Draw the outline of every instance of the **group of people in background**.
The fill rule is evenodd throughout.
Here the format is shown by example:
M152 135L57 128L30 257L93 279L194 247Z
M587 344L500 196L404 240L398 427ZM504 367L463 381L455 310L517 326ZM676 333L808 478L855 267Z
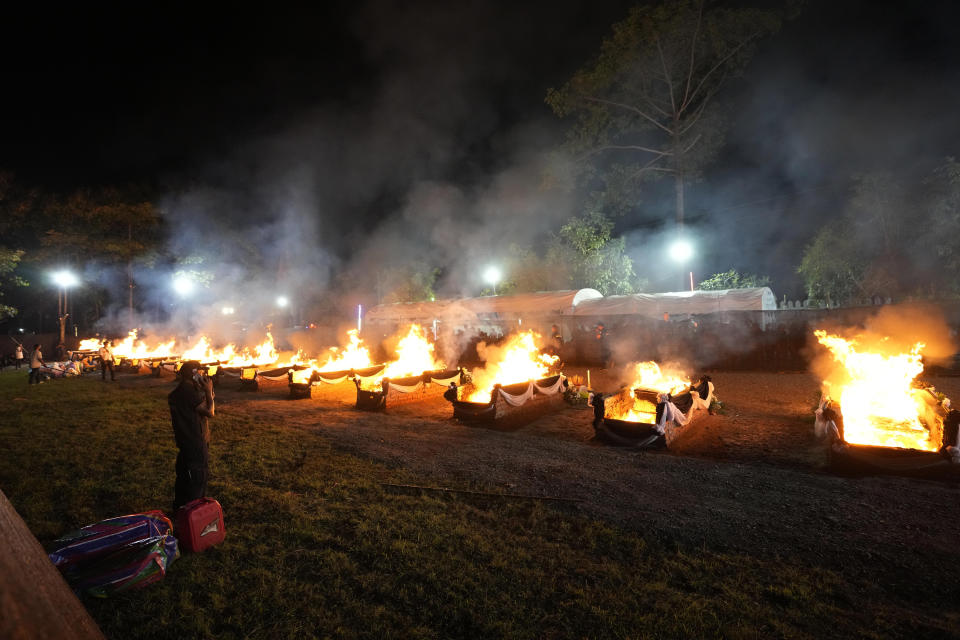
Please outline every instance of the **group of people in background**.
M26 361L29 369L28 384L40 384L45 381L42 369L48 366L44 359L42 345L35 344L28 355L23 345L18 343L11 354L3 358L3 365L12 364L18 371ZM103 341L98 351L102 380L106 381L108 370L112 381L116 381L114 365L116 359L113 352L112 341L107 339ZM59 343L56 348L57 362L63 362L70 359L73 354L67 350L63 343ZM66 363L78 365L74 368L79 372L79 363Z

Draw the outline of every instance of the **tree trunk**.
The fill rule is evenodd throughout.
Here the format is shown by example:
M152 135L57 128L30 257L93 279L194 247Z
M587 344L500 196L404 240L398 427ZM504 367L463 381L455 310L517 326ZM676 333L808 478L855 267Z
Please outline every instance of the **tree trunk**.
M685 192L684 175L682 169L676 169L674 174L675 180L676 204L676 223L678 232L682 232L684 227L685 207L685 199L684 201Z
M682 169L677 168L674 173L676 198L676 237L678 241L683 237L684 225L685 203L684 197L685 193L684 175ZM681 274L681 285L678 290L683 292L687 287L688 264L680 262Z
M134 312L133 299L134 285L133 272L132 255L128 259L127 267L129 298L128 302L129 308L129 320L127 329L131 330L135 327L134 322ZM132 247L132 223L128 223L128 247Z

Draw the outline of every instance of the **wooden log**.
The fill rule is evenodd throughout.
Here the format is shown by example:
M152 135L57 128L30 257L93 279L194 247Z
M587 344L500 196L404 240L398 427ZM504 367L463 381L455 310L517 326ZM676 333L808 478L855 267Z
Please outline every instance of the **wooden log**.
M46 553L4 494L0 490L0 530L4 537L4 544L0 546L0 638L7 640L28 640L54 638L66 640L103 640L103 634L49 559Z

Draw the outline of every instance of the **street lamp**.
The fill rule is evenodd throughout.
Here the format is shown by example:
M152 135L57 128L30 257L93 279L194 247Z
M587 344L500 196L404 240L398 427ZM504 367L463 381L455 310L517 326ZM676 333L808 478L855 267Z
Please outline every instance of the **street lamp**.
M66 320L68 316L68 289L79 284L79 278L68 270L63 269L52 273L50 278L58 288L58 316L60 339L60 343L64 343L65 339L65 332Z
M688 261L693 255L693 247L689 242L683 239L681 239L674 242L669 248L670 257L675 261L682 264Z
M502 275L500 269L495 266L488 266L484 272L483 276L485 281L492 286L494 295L497 295L496 290L497 284L501 281Z
M276 305L280 308L286 308L289 304L289 299L285 296L280 295L276 299Z
M187 297L194 291L194 283L192 279L183 274L178 274L173 277L172 287L177 294L182 297Z
M688 262L693 256L694 251L692 244L682 238L675 241L669 248L669 255L674 261L682 265ZM689 275L690 290L694 292L693 274L690 270Z

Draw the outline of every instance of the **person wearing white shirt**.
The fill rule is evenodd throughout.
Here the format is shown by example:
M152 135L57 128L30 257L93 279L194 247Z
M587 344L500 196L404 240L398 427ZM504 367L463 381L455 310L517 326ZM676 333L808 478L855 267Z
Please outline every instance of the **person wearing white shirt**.
M99 351L101 363L102 380L106 382L106 373L109 368L111 381L115 381L114 362L114 357L110 340L105 340Z

